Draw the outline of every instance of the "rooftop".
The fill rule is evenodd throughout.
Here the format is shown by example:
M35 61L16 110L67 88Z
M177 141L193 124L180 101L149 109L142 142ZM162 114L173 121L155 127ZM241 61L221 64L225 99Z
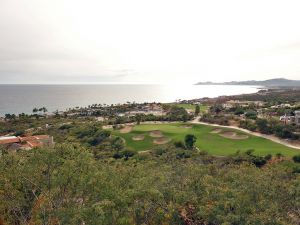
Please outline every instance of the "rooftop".
M14 136L3 136L1 137L0 138L0 144L7 144L16 143L20 142L20 139L18 137Z
M0 144L6 145L7 144L20 143L22 148L29 148L40 147L46 144L46 145L50 145L53 144L53 138L48 135L37 135L35 136L27 136L23 137L17 136L19 137L13 136L4 136L0 137Z

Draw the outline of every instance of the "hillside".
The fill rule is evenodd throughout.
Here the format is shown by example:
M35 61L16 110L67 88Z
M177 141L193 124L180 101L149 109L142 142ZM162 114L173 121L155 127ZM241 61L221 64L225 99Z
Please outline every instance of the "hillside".
M233 81L220 83L208 82L199 82L195 85L252 85L257 86L276 87L300 87L300 80L291 80L283 78L274 78L276 79L272 79L260 81L253 80L247 81Z

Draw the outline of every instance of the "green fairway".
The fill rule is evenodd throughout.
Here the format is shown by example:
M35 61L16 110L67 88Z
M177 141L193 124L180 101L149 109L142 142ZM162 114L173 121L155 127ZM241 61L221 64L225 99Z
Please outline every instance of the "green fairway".
M201 150L204 150L213 155L227 155L232 154L239 150L243 152L250 149L255 149L255 154L260 155L275 154L280 153L286 156L293 156L300 153L300 150L290 148L263 138L245 134L249 136L247 139L236 140L220 136L220 134L226 131L233 131L240 135L245 135L244 133L234 129L220 128L223 130L219 133L210 133L217 128L215 127L204 125L199 125L191 124L192 128L186 128L184 123L174 123L172 124L136 125L130 133L121 133L117 130L113 131L113 134L122 137L126 140L126 145L128 149L139 151L149 150L158 145L153 143L154 138L149 135L150 131L156 130L160 130L164 136L172 139L171 143L175 141L184 141L185 134L194 134L197 138L196 146ZM138 135L144 135L144 140L135 141L131 139Z

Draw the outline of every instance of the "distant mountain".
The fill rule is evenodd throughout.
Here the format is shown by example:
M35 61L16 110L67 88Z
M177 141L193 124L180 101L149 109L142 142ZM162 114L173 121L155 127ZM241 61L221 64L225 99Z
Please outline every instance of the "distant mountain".
M235 81L219 83L209 82L201 82L195 84L197 85L251 85L256 86L275 87L300 87L300 80L290 80L283 78L275 78L277 79L272 79L261 81L252 80L248 81Z

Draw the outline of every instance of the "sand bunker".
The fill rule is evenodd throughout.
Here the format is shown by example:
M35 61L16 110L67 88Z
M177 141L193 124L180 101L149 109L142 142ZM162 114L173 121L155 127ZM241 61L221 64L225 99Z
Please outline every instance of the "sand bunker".
M132 140L137 141L139 141L144 140L145 136L143 135L135 135L137 136L133 136L132 139Z
M159 137L161 138L154 139L153 142L155 144L165 144L171 141L171 139L166 137Z
M133 127L134 126L126 126L120 129L120 133L130 133L132 131Z
M189 129L193 127L192 125L183 125L180 127L184 128Z
M102 126L102 129L112 129L113 127L113 125L106 125Z
M219 133L223 130L221 129L215 129L210 132L211 133Z
M163 137L163 135L161 131L159 130L154 130L150 132L150 136L153 137L158 138Z
M235 132L231 131L228 131L224 132L220 134L219 135L226 138L238 140L247 139L249 136L248 135L238 134Z

